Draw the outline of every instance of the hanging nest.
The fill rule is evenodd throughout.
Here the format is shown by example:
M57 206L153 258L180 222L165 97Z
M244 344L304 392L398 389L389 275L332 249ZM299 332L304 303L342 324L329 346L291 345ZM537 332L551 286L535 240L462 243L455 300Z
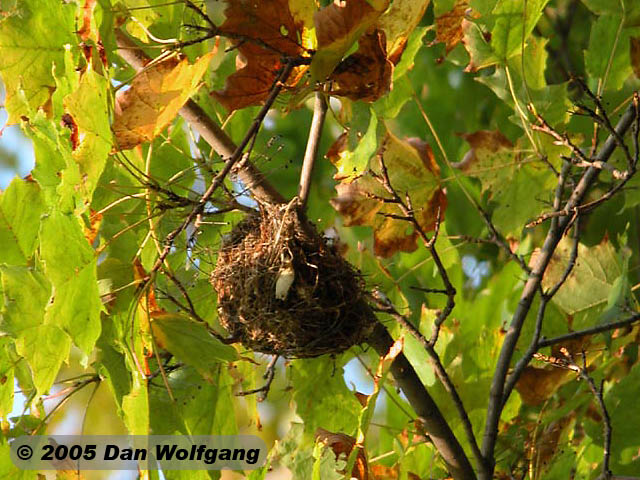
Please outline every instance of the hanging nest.
M372 329L375 318L365 296L364 282L360 274L327 242L298 210L295 199L287 205L263 205L258 213L249 216L236 226L221 247L216 267L211 276L211 282L217 293L219 318L222 325L247 348L258 352L280 355L289 358L305 358L338 353L364 341Z

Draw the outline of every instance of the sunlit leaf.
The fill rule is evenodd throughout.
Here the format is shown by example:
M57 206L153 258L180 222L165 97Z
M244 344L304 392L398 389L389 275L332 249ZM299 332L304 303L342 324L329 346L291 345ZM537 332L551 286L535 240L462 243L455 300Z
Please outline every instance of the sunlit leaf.
M380 17L376 26L384 31L387 39L387 53L390 58L397 57L401 55L406 46L409 37L412 32L420 22L426 10L430 3L430 0L394 0L389 7Z
M206 71L214 52L210 52L198 59L192 66L186 58L180 59L175 56L154 64L137 75L134 79L129 89L119 91L116 97L115 118L112 126L115 136L117 148L123 150L129 149L144 142L150 141L162 131L175 117L179 110L199 86L200 80Z
M88 243L79 223L75 218L56 211L43 219L40 231L41 254L45 267L45 272L53 287L54 301L46 308L45 323L59 326L67 332L79 348L87 355L92 351L101 329L100 316L102 305L98 289L96 268L97 260L95 253ZM64 237L64 242L59 241Z
M0 25L0 74L6 89L5 107L9 115L8 123L18 123L22 115L29 115L31 109L35 110L48 102L55 87L54 70L57 76L64 74L64 51L76 43L74 37L76 4L66 4L53 0L25 0L20 2L16 12L3 19Z
M2 251L2 261L13 265L26 264L33 254L37 244L37 236L39 227L40 217L44 210L44 205L40 187L34 181L25 181L15 178L6 190L0 194L0 251Z
M156 341L180 360L194 367L202 374L205 379L212 379L212 370L218 367L221 362L229 362L237 359L237 354L235 349L229 345L225 345L211 335L203 324L195 322L179 314L163 313L153 314L152 326Z

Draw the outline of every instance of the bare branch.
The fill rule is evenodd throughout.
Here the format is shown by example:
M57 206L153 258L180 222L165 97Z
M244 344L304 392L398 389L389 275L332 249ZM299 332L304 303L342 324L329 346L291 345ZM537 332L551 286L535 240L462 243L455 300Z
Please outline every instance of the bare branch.
M540 283L555 250L571 221L570 217L562 216L549 230L536 263L529 275L522 292L521 297L509 327L506 333L494 374L491 387L482 448L483 456L488 467L487 471L481 472L481 479L486 480L491 479L495 463L494 451L497 438L499 421L506 398L504 396L506 379L513 354L525 320L530 309L534 298L540 287ZM578 207L600 172L598 168L589 168L584 173L562 209L568 212ZM638 115L637 103L633 102L628 108L619 121L615 129L621 138L629 129ZM615 137L610 135L596 157L597 161L607 162L618 145Z
M634 323L640 321L640 313L637 313L623 320L609 323L586 329L547 339L542 338L538 344L538 348L542 348L567 342L568 341L578 339L587 336L614 330L632 325Z
M416 338L425 349L431 360L432 366L438 378L450 396L455 406L463 425L467 439L478 465L483 465L482 455L473 432L473 427L463 403L455 387L442 363L438 354L435 350L433 344L424 337L419 331L405 316L400 314L390 302L378 302L378 308L382 311L390 315Z
M302 210L306 209L306 204L310 188L313 170L316 158L327 109L327 102L322 92L316 92L315 96L314 113L310 129L301 172L298 192L298 196Z
M442 457L454 479L459 480L476 480L476 476L467 456L435 402L424 386L413 368L404 355L400 353L391 364L391 372L396 382L406 396L409 403L415 411L426 434L431 440ZM381 355L385 355L393 344L393 340L382 324L378 324L367 342Z
M237 147L224 131L216 124L196 102L189 100L178 112L224 160L232 157ZM259 170L251 162L245 162L242 169L233 172L249 188L256 199L268 203L285 203L284 199L271 184L267 181ZM116 30L116 41L118 45L118 54L124 59L137 71L141 71L150 60L141 49L127 36L121 30Z

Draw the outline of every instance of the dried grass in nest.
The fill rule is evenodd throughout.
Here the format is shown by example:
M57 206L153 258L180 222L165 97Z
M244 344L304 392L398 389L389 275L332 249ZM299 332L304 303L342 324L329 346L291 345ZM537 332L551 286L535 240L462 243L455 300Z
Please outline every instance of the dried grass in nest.
M221 248L216 267L211 276L212 283L218 295L218 310L221 323L233 337L238 338L245 347L258 352L280 355L289 358L301 358L338 353L364 341L373 327L374 316L366 300L363 280L359 273L335 251L297 209L294 201L287 205L262 206L259 213L249 216L237 225ZM294 281L283 299L276 298L276 283L283 272L291 266L295 272Z

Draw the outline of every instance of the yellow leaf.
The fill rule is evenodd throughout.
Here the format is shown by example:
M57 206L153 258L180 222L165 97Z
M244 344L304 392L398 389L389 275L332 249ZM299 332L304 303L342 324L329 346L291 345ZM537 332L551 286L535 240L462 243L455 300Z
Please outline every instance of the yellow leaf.
M192 66L186 58L182 59L172 57L157 63L136 76L128 90L120 91L116 94L115 117L112 127L116 138L117 148L124 150L130 149L144 142L149 142L159 134L175 117L180 109L198 88L201 79L207 69L209 62L216 52L212 51L198 59Z

